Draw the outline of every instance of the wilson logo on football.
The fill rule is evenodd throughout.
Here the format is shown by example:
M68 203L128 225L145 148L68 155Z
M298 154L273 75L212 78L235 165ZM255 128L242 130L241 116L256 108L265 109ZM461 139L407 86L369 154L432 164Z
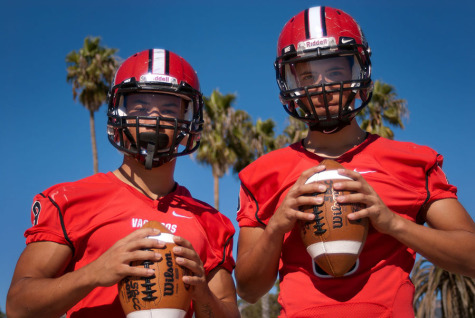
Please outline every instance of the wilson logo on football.
M151 236L148 238L160 240L166 243L164 249L151 249L165 256L157 262L147 261L134 261L130 266L134 266L154 269L156 275L149 277L127 277L118 283L119 297L123 309L128 318L162 317L181 318L185 316L189 308L191 301L191 295L189 291L190 286L183 282L183 276L189 274L189 271L176 263L175 256L173 252L174 243L172 234L160 222L154 221L149 221L142 227L152 227L160 230L160 234L156 236Z
M355 264L360 254L367 236L368 226L368 219L366 218L356 221L352 221L348 220L347 215L360 210L363 206L360 204L340 204L335 200L338 196L350 194L350 191L338 191L333 188L333 182L336 180L351 180L350 178L338 174L336 169L343 168L340 164L332 160L325 160L321 163L328 169L314 175L307 180L307 183L315 182L324 183L327 187L326 192L315 194L324 197L323 205L308 206L302 207L302 211L315 214L315 219L310 222L300 221L301 236L309 254L319 266L323 270L330 275L336 277L344 276Z

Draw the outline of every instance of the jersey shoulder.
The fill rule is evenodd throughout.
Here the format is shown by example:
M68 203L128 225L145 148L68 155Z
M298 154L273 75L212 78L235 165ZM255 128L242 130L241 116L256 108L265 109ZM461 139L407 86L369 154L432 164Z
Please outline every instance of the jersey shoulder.
M256 170L264 166L268 166L269 169L277 165L279 166L286 165L291 165L290 161L297 160L296 153L300 147L300 143L296 143L289 146L272 151L260 157L254 161L241 171L246 172L250 170Z
M178 207L192 211L196 218L198 220L205 230L213 227L225 229L230 235L234 235L234 228L229 218L207 203L198 199L194 198L186 187L182 186L178 186L177 193L174 197L172 204L178 204L177 208Z
M420 167L427 171L438 164L441 167L444 158L432 148L424 145L420 145L412 142L391 140L386 138L380 137L376 135L371 135L374 136L374 142L370 143L368 149L368 153L376 158L380 158L394 163L414 167Z
M409 142L389 140L385 138L379 137L369 144L366 150L362 152L360 157L356 163L365 165L367 166L362 168L375 168L376 170L384 172L384 178L390 178L393 183L402 184L406 190L411 188L413 192L420 192L425 199L430 200L435 200L447 197L456 197L457 188L450 184L442 168L444 161L443 156L430 147ZM367 175L368 179L375 176Z
M236 264L232 256L233 240L235 232L234 227L229 218L208 204L200 200L193 198L189 193L187 189L186 191L189 195L175 196L173 204L179 203L178 208L182 208L191 211L199 225L199 230L205 238L206 245L208 246L206 254L205 268L208 272L219 266L231 272Z
M433 154L437 152L431 148L431 147L414 143L414 142L394 140L378 136L379 135L370 134L369 139L373 141L372 145L377 147L389 149L393 149L398 152L425 154Z
M102 185L106 183L110 183L111 181L109 174L99 173L93 175L74 181L70 181L58 183L48 188L41 193L47 193L61 188L74 187L86 187L97 184L98 185Z
M308 161L300 142L271 152L260 157L241 171L238 175L243 185L248 185L258 183L265 180L276 180L281 185L287 177L292 176L296 170L302 171L301 161ZM311 164L316 164L313 160Z
M44 197L48 197L55 201L57 200L59 201L64 197L68 202L68 198L76 197L90 194L95 192L99 192L108 191L109 186L114 188L115 184L109 174L98 173L88 177L75 181L59 183L41 192L38 196Z

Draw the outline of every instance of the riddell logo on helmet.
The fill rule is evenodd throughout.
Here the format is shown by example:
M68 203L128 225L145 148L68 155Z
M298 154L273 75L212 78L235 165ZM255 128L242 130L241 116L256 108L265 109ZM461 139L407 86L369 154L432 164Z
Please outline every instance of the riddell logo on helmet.
M175 84L177 83L177 79L173 77L167 75L157 74L149 74L151 73L143 75L140 78L140 82L163 82L168 83Z
M331 37L327 37L329 38L310 39L305 41L300 42L298 45L298 50L300 51L307 50L319 47L323 47L336 46L336 43L335 38Z

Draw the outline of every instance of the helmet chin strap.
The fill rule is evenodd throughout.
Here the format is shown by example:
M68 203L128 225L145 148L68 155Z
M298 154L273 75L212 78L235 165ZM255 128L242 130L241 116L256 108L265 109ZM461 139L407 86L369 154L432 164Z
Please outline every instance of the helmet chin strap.
M167 134L151 132L145 132L139 134L140 145L148 150L145 159L145 168L149 170L153 168L154 158L156 153L160 150L166 148L169 142L169 138ZM187 135L185 132L180 132L177 137L175 141L175 149ZM159 165L167 162L175 158L165 157L160 160Z
M162 133L148 132L144 132L139 134L138 141L139 139L139 147L147 148L147 154L145 160L145 168L149 170L153 168L153 159L156 152L161 149L166 148L169 142L169 139L168 135Z

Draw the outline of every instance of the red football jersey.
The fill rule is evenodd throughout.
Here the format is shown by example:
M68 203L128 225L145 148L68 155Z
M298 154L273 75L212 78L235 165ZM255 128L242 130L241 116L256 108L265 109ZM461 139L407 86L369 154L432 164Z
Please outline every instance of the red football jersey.
M74 271L86 265L99 257L117 241L137 229L150 220L157 220L166 226L173 234L184 237L192 243L195 250L200 256L207 274L213 269L220 266L232 273L235 264L232 255L234 228L229 219L207 204L192 198L187 189L177 185L173 192L157 200L153 200L118 179L113 173L97 174L75 182L58 184L37 195L32 206L32 218L33 226L25 232L26 242L50 241L68 245L73 252L73 258L66 271ZM118 299L117 285L109 287L100 287L95 289L68 312L68 317L125 317ZM187 316L192 317L192 308Z
M322 272L307 253L297 227L285 235L279 268L280 288L279 301L282 307L281 317L414 317L412 303L414 288L409 276L415 260L415 252L390 236L379 233L370 225L367 239L355 269L342 278L334 278ZM410 143L393 141L370 134L363 143L344 154L336 160L346 168L359 172L375 190L387 206L395 213L420 224L426 222L419 213L423 204L446 198L456 198L456 188L448 183L441 168L443 158L430 148ZM237 217L240 227L264 227L287 193L303 171L317 165L324 159L305 150L300 142L270 153L260 158L245 169L239 175L241 180L240 201Z

